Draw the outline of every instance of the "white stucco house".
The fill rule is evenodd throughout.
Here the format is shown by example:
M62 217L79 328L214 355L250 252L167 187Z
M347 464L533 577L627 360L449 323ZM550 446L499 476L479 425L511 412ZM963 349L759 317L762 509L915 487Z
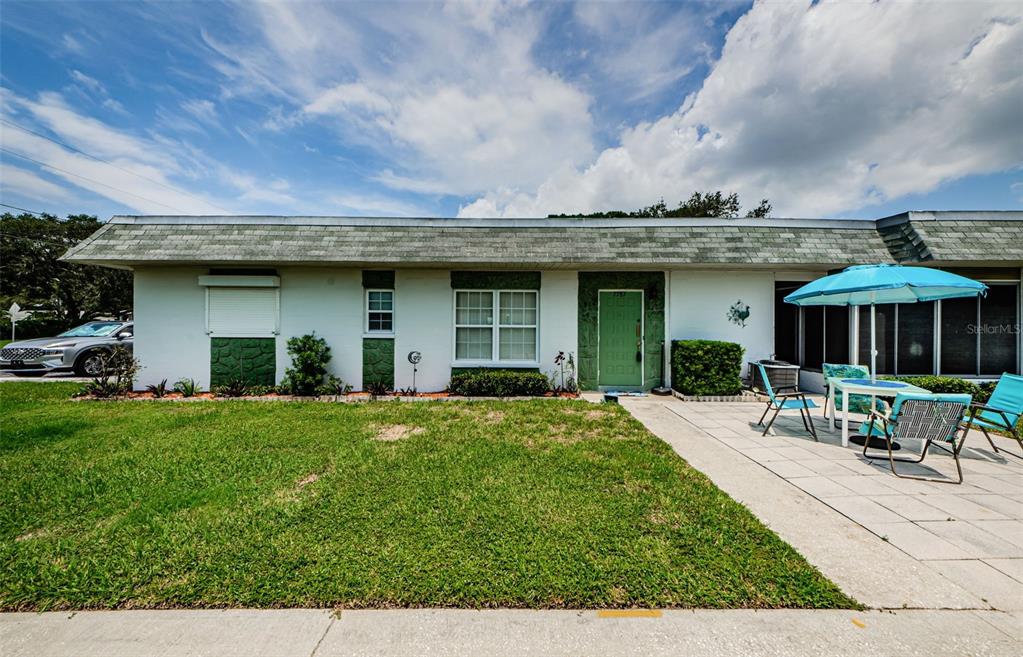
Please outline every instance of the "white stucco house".
M671 341L693 337L742 343L749 361L773 356L803 366L805 387L818 386L821 362L866 362L866 335L857 310L788 307L780 299L800 284L852 264L888 262L947 268L990 284L987 298L882 307L879 312L879 371L894 374L947 374L978 377L1021 371L1020 284L1023 262L1023 212L948 212L909 212L876 220L762 219L539 219L493 220L317 217L117 216L63 257L68 261L134 270L135 351L144 368L138 385L191 376L204 386L239 375L265 382L279 381L289 363L286 339L314 331L332 347L331 371L358 389L373 379L401 389L413 385L408 352L422 353L416 384L420 391L444 390L454 369L484 367L552 370L558 352L575 353L581 388L648 388L669 382L666 361Z

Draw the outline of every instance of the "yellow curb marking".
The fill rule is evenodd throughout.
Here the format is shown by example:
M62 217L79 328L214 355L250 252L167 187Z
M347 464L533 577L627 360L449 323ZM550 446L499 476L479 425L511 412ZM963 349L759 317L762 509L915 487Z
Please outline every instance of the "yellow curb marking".
M850 620L854 625L862 629L866 627L866 624L859 620L855 618L854 618Z
M658 618L662 616L662 611L654 609L625 609L623 610L598 610L597 615L600 618L644 617Z

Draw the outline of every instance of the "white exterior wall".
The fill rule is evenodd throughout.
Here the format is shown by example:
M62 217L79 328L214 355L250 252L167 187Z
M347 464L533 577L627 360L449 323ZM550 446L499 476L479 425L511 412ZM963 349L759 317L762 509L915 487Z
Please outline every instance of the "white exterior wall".
M361 388L362 376L362 339L364 316L364 305L361 269L285 267L278 269L280 280L280 332L276 345L276 374L279 383L291 361L287 351L287 339L314 332L319 337L324 338L331 349L331 358L327 368L329 373L336 375L357 389Z
M548 375L555 370L554 359L560 350L578 357L578 271L542 271L539 304L539 353L540 371Z
M670 272L669 309L669 335L672 340L689 339L719 340L740 343L744 348L743 369L745 375L745 362L771 357L774 350L774 290L775 274L770 271L740 272L736 271L676 270ZM739 300L750 307L750 314L745 327L732 323L727 316L729 309Z
M410 351L421 351L422 357L416 377L416 386L419 391L428 392L444 390L449 382L451 365L453 357L453 295L449 270L400 269L395 272L395 305L394 314L395 336L395 386L400 389L412 386L412 366L408 363L407 356Z
M134 275L134 354L143 366L135 387L142 388L166 378L169 385L181 378L194 378L205 390L209 387L210 364L210 341L206 331L206 289L198 285L198 276L208 273L206 268L172 267L136 268Z

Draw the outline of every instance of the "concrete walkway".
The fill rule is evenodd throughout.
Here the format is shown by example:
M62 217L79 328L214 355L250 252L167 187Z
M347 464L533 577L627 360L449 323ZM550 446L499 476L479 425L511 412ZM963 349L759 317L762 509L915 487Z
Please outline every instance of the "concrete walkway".
M812 441L796 415L777 422L777 434L763 437L755 426L762 410L761 404L687 403L674 399L626 398L621 401L637 418L725 491L746 506L852 597L873 608L980 609L1023 611L1023 462L995 455L981 435L970 437L973 447L963 451L965 482L961 485L897 479L884 463L865 461L856 447L842 448L837 434L830 433L823 418L816 419L820 442ZM939 476L955 471L950 458L935 452L916 473Z
M336 615L324 610L230 610L226 611L141 611L17 614L0 614L0 653L7 657L330 657L363 655L528 656L718 656L862 657L896 655L901 657L1018 656L1023 636L1021 618L998 612L905 611L895 612L806 611L668 611L637 617L606 616L595 611L445 610L344 611Z

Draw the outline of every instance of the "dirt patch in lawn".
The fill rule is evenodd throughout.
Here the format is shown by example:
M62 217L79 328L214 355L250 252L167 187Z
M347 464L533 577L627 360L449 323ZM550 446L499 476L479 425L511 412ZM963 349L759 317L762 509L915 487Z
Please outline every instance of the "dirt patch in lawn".
M319 480L320 475L316 473L311 473L296 483L296 488L300 490L306 486L315 482Z
M406 425L397 424L399 425L389 425L381 428L373 439L384 442L392 442L404 439L410 436L422 433L424 429L420 427L410 427Z
M505 417L505 413L502 411L490 411L485 416L486 420L490 422L495 424L499 423L503 421Z
M36 528L14 538L15 542L21 542L38 538L44 538L50 534L50 530L43 528Z

